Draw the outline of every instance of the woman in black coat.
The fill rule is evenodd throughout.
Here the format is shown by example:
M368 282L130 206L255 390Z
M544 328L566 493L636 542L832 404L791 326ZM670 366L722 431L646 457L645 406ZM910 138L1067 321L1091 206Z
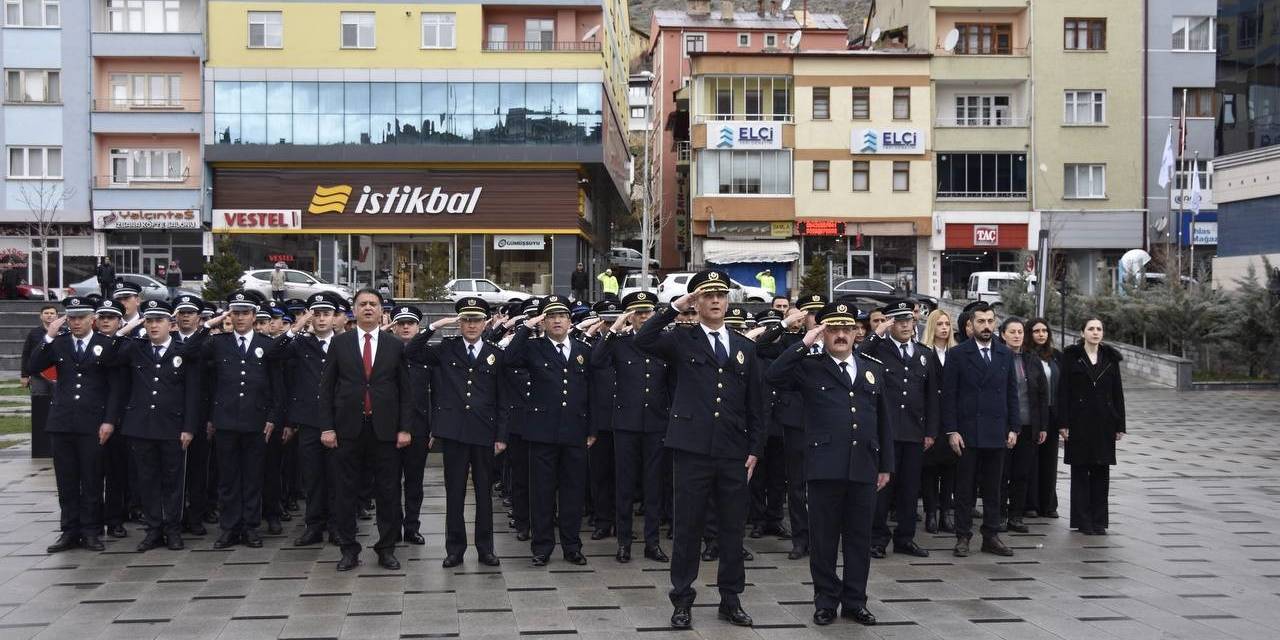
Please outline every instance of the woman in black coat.
M1071 465L1071 527L1087 535L1105 535L1108 521L1109 467L1116 463L1116 444L1125 434L1125 410L1120 368L1121 356L1117 350L1102 343L1104 331L1101 319L1089 318L1083 325L1081 343L1068 347L1063 354L1063 377L1058 415L1064 426L1059 433L1065 445L1065 463Z
M1029 480L1034 471L1037 448L1046 439L1046 429L1050 427L1049 415L1048 384L1037 357L1027 350L1025 324L1021 318L1011 317L1002 323L1000 334L1003 341L1016 354L1015 366L1021 427L1015 446L1008 452L1005 477L1007 482L1005 491L1008 531L1027 534L1029 530L1023 521Z
M1038 445L1034 469L1029 484L1026 508L1042 518L1058 518L1058 503L1056 484L1060 442L1058 430L1062 423L1058 415L1058 407L1062 377L1061 352L1053 347L1052 331L1047 320L1037 317L1027 324L1029 340L1027 351L1033 354L1045 377L1047 389L1046 396L1049 404L1048 419L1044 441Z

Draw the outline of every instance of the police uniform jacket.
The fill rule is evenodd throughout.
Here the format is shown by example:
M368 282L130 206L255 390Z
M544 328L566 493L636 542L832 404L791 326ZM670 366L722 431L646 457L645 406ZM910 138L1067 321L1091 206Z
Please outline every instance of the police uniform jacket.
M278 362L267 357L272 347L272 340L260 332L254 332L247 346L247 353L240 352L237 332L213 335L202 343L199 358L204 364L211 391L211 408L207 414L215 429L242 432L258 432L263 430L265 423L282 424L283 420L285 392L282 373Z
M301 426L314 427L318 424L319 393L321 372L328 357L318 338L312 334L296 334L292 336L285 334L276 339L269 359L278 359L282 369L287 398L283 423L293 428ZM329 336L330 348L337 333Z
M172 339L161 357L157 360L150 340L121 337L111 363L129 373L122 381L130 388L127 394L121 394L126 400L117 406L117 416L122 416L123 434L129 437L156 440L176 440L180 432L195 435L201 424L201 413L199 409L203 390L200 364L198 357L201 339L194 336L187 342L181 344Z
M803 429L802 413L799 395L794 390L780 389L766 382L769 395L769 402L766 408L770 423L769 434L775 436L783 436L786 429ZM803 334L786 331L780 324L766 330L757 340L757 353L766 360L765 369L786 350L803 340Z
M669 307L645 322L635 336L637 349L665 360L678 381L674 388L665 443L670 448L721 458L743 458L762 455L766 436L764 414L763 376L753 342L726 327L721 328L728 334L728 362L721 366L700 323L663 330L679 314Z
M89 334L82 359L76 362L74 339L69 332L58 335L50 342L42 341L31 354L29 366L32 371L41 371L51 366L56 367L58 381L55 385L46 430L52 433L96 434L101 424L111 421L113 410L125 390L117 373L111 364L112 351L115 347L115 339L94 331Z
M608 333L592 352L591 365L598 374L594 383L609 385L606 389L609 399L602 411L593 414L599 429L611 429L620 431L654 433L666 431L669 418L672 381L668 375L668 365L663 359L641 352L635 347L635 335Z
M496 345L482 340L474 362L470 359L465 341L461 336L446 337L437 344L428 344L434 331L428 330L415 337L406 348L406 357L412 367L426 367L430 375L430 422L433 435L467 444L491 447L496 442L506 442L509 403L503 379L504 353Z
M530 338L530 330L522 324L516 331L506 350L506 366L526 368L529 378L529 390L522 435L527 441L585 447L587 437L595 437L596 431L590 417L590 372L588 363L590 348L583 342L569 338L570 354L566 362L549 338Z
M980 351L977 341L970 339L947 351L947 362L943 370L943 386L941 420L943 433L959 432L967 447L988 448L1004 448L1008 432L1021 432L1013 352L996 340L990 342L991 364L986 363ZM997 391L1004 389L1003 398Z
M894 472L893 417L888 402L884 367L874 358L862 352L855 355L857 368L855 381L826 353L812 354L802 342L783 352L768 369L767 380L771 385L796 391L801 401L806 445L804 463L806 480L840 480L862 483L875 483L878 473Z
M933 350L914 340L910 341L912 355L904 362L898 344L894 339L865 340L858 350L874 357L884 365L886 374L884 387L890 411L896 413L894 421L896 441L921 443L924 438L937 438L939 433L940 408L938 391L941 387L942 369Z

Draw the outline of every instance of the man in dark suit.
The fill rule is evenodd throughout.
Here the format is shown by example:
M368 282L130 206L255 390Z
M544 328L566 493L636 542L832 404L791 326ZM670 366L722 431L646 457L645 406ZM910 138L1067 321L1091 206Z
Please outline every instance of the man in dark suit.
M33 436L39 434L39 438L33 437L32 448L32 457L47 457L51 455L47 437L43 437L48 419L50 402L52 397L52 382L44 378L39 371L31 371L29 365L31 353L42 343L49 324L58 317L58 305L54 303L47 303L41 306L39 324L30 330L24 342L20 364L21 385L30 390L32 431Z
M914 541L916 526L916 506L919 495L924 452L933 446L938 432L939 411L938 400L942 371L933 351L915 340L915 320L911 301L902 300L888 304L880 309L887 319L888 329L884 338L864 341L858 350L879 359L886 367L884 387L889 399L888 410L893 414L895 430L893 435L894 465L895 472L887 489L878 493L872 532L871 557L883 558L891 537L887 521L891 505L896 511L896 526L892 535L894 552L925 558L929 553Z
M334 453L336 498L334 518L342 554L336 570L347 571L358 566L361 546L356 539L356 513L361 480L372 468L377 514L378 538L374 545L381 567L397 571L401 566L393 551L399 536L401 467L399 449L409 446L413 438L413 395L403 343L392 334L381 330L382 295L374 289L361 289L356 295L353 304L357 324L355 330L346 332L334 339L320 382L317 426L321 432L321 442Z
M590 420L590 372L587 363L591 351L587 344L569 337L570 324L568 300L554 294L544 298L539 315L527 319L515 332L506 350L506 366L527 369L530 389L523 436L529 444L530 506L533 534L531 546L534 566L545 566L556 544L556 528L565 560L578 565L586 564L579 532L583 515L588 470L587 449L595 442L595 429ZM544 338L530 338L534 326L542 326Z
M982 551L1009 557L1014 554L999 538L1002 469L1006 450L1014 446L1020 430L1017 387L1013 353L1004 345L994 341L995 313L986 303L978 303L972 310L973 337L947 352L948 363L944 370L941 414L942 428L948 437L948 443L960 458L957 471L955 512L957 542L953 552L958 558L969 555L976 484L980 483L983 498Z
M614 462L616 477L615 519L619 545L614 559L623 563L630 561L633 536L632 508L637 487L641 487L644 507L644 557L659 562L670 562L661 547L659 525L662 507L661 496L663 440L669 416L671 381L666 361L636 350L633 333L653 315L656 298L651 292L631 292L621 300L621 305L625 312L617 318L592 353L591 364L596 373L593 390L608 394L610 401L601 411L592 411L599 432L607 421L613 434Z
M226 548L240 542L254 549L263 545L259 529L263 507L263 467L266 444L282 415L285 395L280 367L277 362L267 357L273 341L252 329L256 305L245 291L237 291L227 298L233 330L210 338L202 343L200 355L212 394L212 409L209 413L218 465L218 494L221 534L214 544L215 548Z
M492 515L492 458L506 449L508 408L507 389L502 377L505 360L503 351L481 337L490 313L488 304L480 298L462 298L455 305L456 316L439 319L411 342L405 354L412 364L429 367L431 373L432 446L439 446L443 452L446 499L446 556L442 564L445 569L460 565L466 548L465 500L468 476L475 490L475 546L482 564L498 567L499 561L494 550ZM437 330L452 324L458 325L461 336L446 337L435 346L428 342Z
M815 591L815 624L828 625L834 621L837 607L842 607L842 615L865 625L874 625L877 619L866 609L866 586L870 567L871 519L875 509L876 493L885 486L894 470L893 416L888 405L885 367L874 356L853 351L853 332L857 310L852 304L836 302L825 305L818 315L818 325L806 333L801 343L786 350L770 367L767 379L771 385L799 392L806 440L810 444L804 461L810 508L810 565ZM836 574L839 552L843 551L843 577ZM812 346L822 340L822 353L812 353Z
M403 494L404 500L401 521L404 541L416 545L425 545L425 539L421 533L420 513L424 497L424 475L431 442L430 414L431 402L430 365L410 359L408 365L411 387L414 393L413 406L413 438L408 446L400 450L401 458ZM390 314L393 325L392 330L406 345L420 334L422 313L416 306L399 304L394 306Z
M675 537L671 562L672 626L681 630L692 627L691 608L697 595L693 585L698 575L700 542L707 517L708 503L714 496L718 529L719 565L716 583L721 597L717 617L739 626L752 626L752 618L742 609L739 597L745 586L742 543L749 501L747 484L764 446L765 434L762 374L753 342L724 326L730 279L724 271L710 270L696 273L688 282L688 292L665 310L649 319L636 334L635 344L641 351L665 360L676 377L665 446L674 449ZM696 324L663 331L677 316L688 309L697 309Z

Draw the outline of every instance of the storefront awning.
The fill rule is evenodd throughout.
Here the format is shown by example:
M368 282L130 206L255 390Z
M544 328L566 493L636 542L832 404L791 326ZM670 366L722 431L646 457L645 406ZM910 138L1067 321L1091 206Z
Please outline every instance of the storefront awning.
M799 243L795 240L723 240L709 239L704 242L703 250L705 262L719 264L750 263L788 263L798 260L800 253Z

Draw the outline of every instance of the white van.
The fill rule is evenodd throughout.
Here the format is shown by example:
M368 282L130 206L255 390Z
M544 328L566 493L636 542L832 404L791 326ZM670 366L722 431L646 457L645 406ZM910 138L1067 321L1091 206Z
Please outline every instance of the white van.
M972 273L969 278L966 297L971 300L984 301L993 305L1002 304L1001 290L1011 282L1024 277L1022 273L1014 272L985 271ZM1027 292L1034 292L1035 275L1029 275L1027 279Z

